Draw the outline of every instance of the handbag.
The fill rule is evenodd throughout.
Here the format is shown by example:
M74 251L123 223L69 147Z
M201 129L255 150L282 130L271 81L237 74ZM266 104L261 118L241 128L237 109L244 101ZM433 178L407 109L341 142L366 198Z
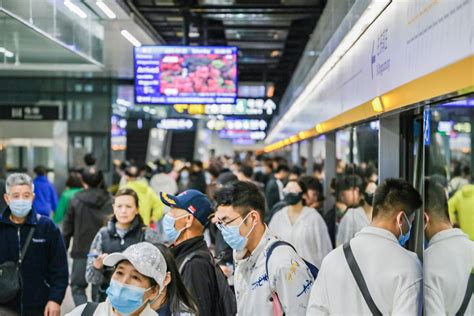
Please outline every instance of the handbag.
M5 304L9 302L17 296L21 288L21 277L20 268L24 257L27 251L35 230L34 226L30 231L20 254L19 258L17 262L11 261L7 261L1 264L0 265L0 304Z

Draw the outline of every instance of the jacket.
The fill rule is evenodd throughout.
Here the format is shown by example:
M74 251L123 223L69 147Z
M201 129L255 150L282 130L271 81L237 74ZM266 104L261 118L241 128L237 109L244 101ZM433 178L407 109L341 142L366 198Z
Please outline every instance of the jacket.
M74 236L74 241L71 253L71 257L75 259L86 258L91 244L96 234L101 227L105 225L107 218L112 212L112 201L111 197L107 191L97 188L90 188L76 194L69 204L68 210L63 225L63 233L65 240L66 248L69 249L70 240Z
M8 207L0 217L0 264L9 261L18 261L19 254L18 249L23 246L31 228L36 227L33 237L23 260L21 268L21 273L23 280L23 308L24 312L31 310L44 309L48 301L53 301L59 304L62 303L68 283L68 270L66 250L63 239L59 230L55 224L48 218L38 214L32 209L28 215L26 221L23 225L17 225L11 222L10 217L11 212ZM20 311L20 294L14 299L3 306L18 312Z
M35 209L37 213L42 214L40 215L50 216L51 212L55 210L57 206L58 200L57 194L53 184L49 182L48 178L45 176L38 176L33 180L34 188L35 198L33 202L33 209Z
M62 194L59 200L58 205L53 215L53 221L57 224L61 223L63 220L67 211L68 206L70 201L74 196L74 195L82 190L82 188L71 188L66 190L62 193Z
M474 266L474 243L460 229L449 229L437 233L433 236L424 252L424 287L425 307L426 315L455 315L459 309L466 293L467 285L471 271ZM471 298L470 303L465 311L465 315L474 315L474 299Z
M363 229L350 241L351 247L371 295L376 305L383 315L420 315L422 298L422 268L416 254L401 247L395 235L387 230L371 226ZM371 313L353 276L347 262L341 246L337 248L327 255L323 262L311 294L307 315L370 315Z
M305 315L311 288L314 282L313 276L300 256L290 246L280 246L275 248L270 257L268 263L268 275L265 267L267 251L268 247L279 239L267 228L255 250L247 258L243 258L247 250L239 251L234 251L234 261L235 265L234 284L238 308L238 314L243 316L252 315L262 316L273 315L272 290L277 293L282 306L283 311L286 316L296 316Z
M277 182L278 180L277 179L273 177L273 178L269 180L266 186L265 191L265 195L267 203L267 210L271 210L272 209L274 205L283 200L281 195L280 188Z
M213 316L218 314L218 291L214 265L211 261L211 254L202 235L185 241L178 245L170 249L175 257L178 268L180 268L186 257L192 253L196 252L200 253L186 263L182 271L181 276L183 282L185 286L196 299L199 310L199 315L204 316Z
M99 304L93 314L93 316L112 316L116 315L109 300L106 300L106 301ZM70 312L65 315L67 316L81 316L86 306L86 304L81 304L83 305L78 306L73 310ZM139 315L140 316L157 316L156 312L152 310L148 304L147 304L145 308Z
M204 172L200 171L198 172L194 172L190 173L189 178L189 182L188 189L192 189L197 190L205 194L206 194L207 185L205 176Z
M148 184L145 180L137 180L135 181L130 181L124 186L130 188L136 192L139 198L139 212L146 226L150 225L151 220L156 223L161 219L163 215L164 205L158 196Z
M463 186L448 202L449 208L449 214L452 222L457 223L462 230L469 236L470 240L474 240L474 198L474 184L472 184Z

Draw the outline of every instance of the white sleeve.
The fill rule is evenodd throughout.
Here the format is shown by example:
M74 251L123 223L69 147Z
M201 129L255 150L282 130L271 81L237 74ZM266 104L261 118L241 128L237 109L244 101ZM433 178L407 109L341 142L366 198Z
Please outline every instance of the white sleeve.
M355 221L353 220L354 216L352 208L351 210L346 211L349 213L346 213L339 224L336 237L336 247L337 247L349 241L353 238L355 234L354 230L355 226Z
M442 297L437 294L435 290L425 283L424 286L424 292L425 314L428 315L446 315L446 311L444 307L444 301Z
M313 231L313 238L315 242L316 246L317 258L316 262L313 263L320 269L324 257L332 251L332 244L329 235L328 231L327 226L322 217L318 213L318 217L315 217L315 223L314 227L317 227L317 229Z
M394 301L392 315L398 315L402 316L409 315L421 315L422 311L422 299L423 301L421 285L422 286L421 278L420 280L413 284L402 292ZM430 313L426 315L431 315Z
M324 261L318 274L318 276L313 287L311 291L306 314L307 316L322 315L330 315L329 302L326 281L326 277L325 272Z
M294 250L288 246L278 246L273 252L269 260L268 266L270 279L271 288L277 293L285 315L290 316L297 316L304 315L306 311L310 293L314 280L309 270L304 262Z
M77 306L75 309L70 312L66 314L64 315L66 316L81 316L83 311L85 308L87 304L84 304Z

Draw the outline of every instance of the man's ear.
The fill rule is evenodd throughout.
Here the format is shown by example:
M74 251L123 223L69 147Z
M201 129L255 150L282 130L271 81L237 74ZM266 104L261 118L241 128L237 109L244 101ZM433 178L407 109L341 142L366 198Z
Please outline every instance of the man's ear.
M428 225L430 223L430 219L429 215L425 212L424 213L424 219L425 225Z
M6 193L3 195L3 197L7 205L9 205L10 201L9 195Z

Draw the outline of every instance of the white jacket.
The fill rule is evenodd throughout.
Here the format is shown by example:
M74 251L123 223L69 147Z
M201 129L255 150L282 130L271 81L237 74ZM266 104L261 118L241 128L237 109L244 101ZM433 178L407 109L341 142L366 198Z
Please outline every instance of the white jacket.
M364 207L358 207L347 210L338 226L336 241L336 246L339 246L351 240L356 234L364 228L370 225L371 219L368 218L363 208Z
M235 272L235 287L239 316L273 316L273 304L271 301L271 289L276 290L284 311L287 316L296 316L305 315L311 287L313 284L314 280L309 270L304 262L301 258L291 247L282 245L275 248L269 260L269 277L267 277L265 269L266 249L273 242L279 239L267 229L257 247L248 258L242 259L243 255L248 251L245 249L240 252L234 252ZM269 278L272 286L270 289Z
M365 227L351 241L351 247L371 295L379 310L385 315L420 315L422 297L421 293L422 279L422 268L417 256L401 247L395 235L384 229L373 227ZM332 251L324 260L311 294L307 315L372 315L352 274L346 260L341 246Z
M425 305L426 315L455 315L461 305L466 292L469 276L474 266L474 242L469 240L468 236L458 229L449 229L438 233L432 237L424 253L424 283ZM464 315L473 315L474 311L474 300L472 298Z
M326 223L320 214L315 209L307 207L303 208L302 212L294 224L291 224L288 214L288 206L275 213L269 225L270 230L276 233L278 237L292 244L296 249L299 255L319 268L324 257L332 250L332 246Z

